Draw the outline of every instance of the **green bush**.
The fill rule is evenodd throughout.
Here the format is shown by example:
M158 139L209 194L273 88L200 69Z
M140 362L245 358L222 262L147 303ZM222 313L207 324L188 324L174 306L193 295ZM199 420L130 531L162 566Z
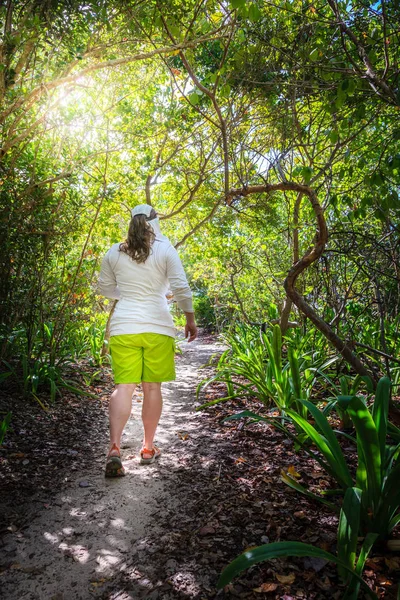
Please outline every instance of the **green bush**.
M208 331L215 331L216 325L216 318L214 308L212 302L208 296L203 294L199 295L194 294L193 299L193 304L196 316L196 320L198 325L202 327Z

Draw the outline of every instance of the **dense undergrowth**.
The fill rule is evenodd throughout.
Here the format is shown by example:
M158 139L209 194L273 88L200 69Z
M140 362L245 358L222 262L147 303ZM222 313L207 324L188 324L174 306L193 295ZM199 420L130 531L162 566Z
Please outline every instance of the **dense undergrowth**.
M357 598L360 588L373 599L377 597L362 580L363 567L375 543L383 541L396 547L397 541L390 542L390 535L400 520L400 496L397 483L400 472L400 430L389 421L389 407L392 402L392 384L388 377L381 377L376 387L371 379L352 374L336 355L328 357L324 339L313 332L306 335L290 332L282 338L279 324L264 330L244 325L238 325L224 336L228 347L216 363L216 373L198 386L198 395L215 381L225 382L227 395L202 404L199 409L235 399L255 398L267 408L261 415L245 409L227 419L246 419L248 423L266 422L277 429L293 442L297 452L305 452L317 462L335 484L335 488L321 491L317 494L298 483L296 471L282 473L282 481L298 492L321 502L339 516L337 555L330 554L318 547L288 540L258 547L247 551L227 567L221 575L219 586L223 587L242 571L259 562L283 556L312 556L337 563L339 577L348 585L345 598ZM357 457L356 473L352 472L347 456L340 446L341 437L352 444Z

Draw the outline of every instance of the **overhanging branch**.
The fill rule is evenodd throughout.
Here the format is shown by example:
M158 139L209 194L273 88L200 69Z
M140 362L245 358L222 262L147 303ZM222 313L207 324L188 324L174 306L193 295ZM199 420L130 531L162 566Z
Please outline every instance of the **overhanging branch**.
M292 182L282 182L277 184L269 184L249 186L244 188L230 190L226 198L227 203L230 204L234 198L257 193L270 193L276 191L293 191L308 197L317 222L317 228L313 246L292 266L288 273L284 283L285 290L288 296L304 315L310 319L316 327L333 345L358 374L369 377L375 382L375 376L367 369L349 347L312 308L295 288L297 278L314 262L319 259L323 252L328 239L328 231L322 207L319 202L315 191L309 186Z

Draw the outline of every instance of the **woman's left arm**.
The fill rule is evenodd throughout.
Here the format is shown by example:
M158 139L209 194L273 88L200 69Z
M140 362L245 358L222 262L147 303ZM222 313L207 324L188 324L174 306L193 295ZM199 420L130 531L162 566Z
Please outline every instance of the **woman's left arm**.
M113 299L120 299L120 290L119 290L114 272L110 263L109 256L110 250L104 257L102 263L97 287L100 294L108 298Z

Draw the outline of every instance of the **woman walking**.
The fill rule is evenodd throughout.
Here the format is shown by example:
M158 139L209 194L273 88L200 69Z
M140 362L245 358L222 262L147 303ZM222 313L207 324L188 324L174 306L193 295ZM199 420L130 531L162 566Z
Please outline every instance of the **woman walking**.
M110 323L110 351L116 388L111 396L109 405L110 443L105 472L105 477L118 477L126 474L121 461L120 446L122 433L131 412L132 397L136 384L142 384L143 392L142 418L144 429L143 445L140 454L140 464L151 464L162 452L152 443L162 410L161 382L175 380L174 352L175 348L175 328L168 307L166 294L169 287L178 305L186 315L185 335L191 343L197 336L197 328L195 323L191 292L177 251L161 233L156 211L149 205L143 204L132 208L127 240L112 246L103 259L99 279L99 292L106 297L119 300Z

